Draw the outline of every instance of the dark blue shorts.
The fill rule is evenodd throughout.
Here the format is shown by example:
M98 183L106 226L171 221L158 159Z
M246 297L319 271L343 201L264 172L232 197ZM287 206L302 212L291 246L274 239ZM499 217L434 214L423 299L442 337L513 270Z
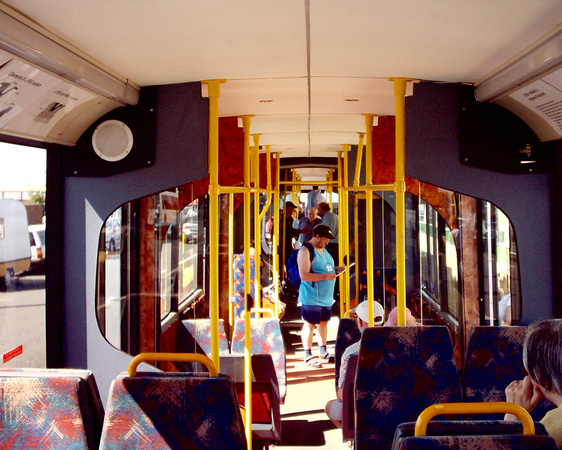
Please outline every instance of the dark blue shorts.
M301 315L302 319L309 323L314 324L318 324L322 321L329 321L331 317L331 307L325 307L314 305L301 305Z

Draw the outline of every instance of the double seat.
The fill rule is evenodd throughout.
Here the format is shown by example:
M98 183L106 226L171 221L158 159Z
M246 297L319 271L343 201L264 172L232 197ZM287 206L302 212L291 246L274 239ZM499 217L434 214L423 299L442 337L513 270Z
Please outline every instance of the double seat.
M391 448L395 431L399 424L413 422L424 409L434 404L445 403L505 402L504 388L513 380L523 378L525 373L522 363L522 349L525 327L476 327L472 329L461 377L456 361L449 331L445 326L395 327L369 328L364 332L356 366L350 363L344 383L343 420L343 440L355 440L358 448ZM343 352L340 348L360 338L358 330L354 329L349 319L341 319L336 346L336 368ZM496 412L475 416L463 413L462 418L475 419L502 420L503 413ZM540 404L533 418L538 421L554 405L545 401ZM539 423L536 429L542 429Z
M251 349L252 355L252 432L255 439L265 443L279 442L281 438L281 419L280 406L284 401L287 389L285 349L279 319L271 318L252 318L250 322ZM232 378L239 403L244 406L244 364L243 357L245 350L245 320L239 318L235 322L230 350L222 319L219 319L219 338L220 370ZM192 320L184 320L183 324L188 334L186 340L194 351L210 356L211 352L211 340L210 319L196 319Z

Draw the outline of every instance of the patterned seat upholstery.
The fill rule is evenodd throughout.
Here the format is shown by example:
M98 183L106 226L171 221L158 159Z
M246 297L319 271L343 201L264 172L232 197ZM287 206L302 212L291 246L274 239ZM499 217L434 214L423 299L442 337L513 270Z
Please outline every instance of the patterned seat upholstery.
M91 371L68 369L3 369L0 374L0 448L57 448L98 449L104 416L104 411L95 379Z
M231 379L225 376L211 377L192 374L140 373L133 377L121 376L112 382L110 389L106 415L101 440L100 449L138 449L142 448L161 449L246 449L246 441L242 419Z
M211 319L194 319L192 320L183 320L182 323L189 333L193 341L186 343L186 352L201 353L201 349L207 357L211 357ZM228 340L225 332L223 319L219 319L219 354L222 355L230 353L229 352Z
M283 404L287 389L285 349L279 319L271 318L251 318L251 350L253 354L259 354L263 353L271 355L277 375L281 400ZM243 354L245 347L245 322L242 318L236 320L232 338L231 353L236 354Z
M526 327L520 326L503 327L499 326L478 326L471 329L464 362L463 373L464 401L471 402L506 401L505 388L514 380L522 380L526 374L522 359L523 344L526 332ZM542 399L539 404L531 414L534 420L540 420L546 412L556 406L546 399ZM488 414L477 416L483 419L498 420L503 418L503 414Z
M418 449L422 450L443 449L455 449L464 450L485 449L512 450L527 449L556 450L558 447L554 439L548 436L526 435L482 435L466 436L436 436L410 437L403 440L402 444L399 448L405 450L411 450Z
M357 368L358 354L350 354L342 392L342 435L343 441L350 441L355 439L355 410L354 393L356 370Z
M335 383L337 388L342 356L348 346L356 342L361 338L361 334L354 319L346 318L342 318L339 323L336 337L335 348Z
M368 328L364 331L359 354L355 388L356 424L355 428L356 444L359 449L386 449L391 446L395 430L398 424L416 420L417 416L428 406L436 403L459 402L462 397L462 390L449 330L445 326L422 327L401 326L403 327L378 327Z
M245 295L245 287L244 264L244 254L235 254L233 263L234 275L234 303L233 307L234 313L234 317L239 317L241 312L244 311L245 301L244 303ZM255 280L255 255L250 255L250 271L251 293L254 297L253 288Z
M522 434L523 428L521 422L497 420L464 420L460 421L454 420L431 420L427 425L426 436L455 436L462 435L466 436L479 435L501 435ZM403 441L407 438L414 436L415 426L415 422L407 422L399 425L396 430L393 443L392 450L397 450L403 447ZM548 435L544 426L540 422L535 422L535 434L544 436Z

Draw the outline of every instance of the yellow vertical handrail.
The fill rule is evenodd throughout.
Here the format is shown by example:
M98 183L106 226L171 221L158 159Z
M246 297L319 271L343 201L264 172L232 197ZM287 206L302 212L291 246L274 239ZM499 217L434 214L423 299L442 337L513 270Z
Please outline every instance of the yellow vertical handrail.
M233 232L234 228L234 193L230 192L228 195L229 201L228 232L228 245L229 289L228 288L229 296L229 335L232 335L234 324L234 305L233 301L234 293L234 269L233 265L234 255L234 236Z
M250 204L251 197L250 186L250 179L251 177L249 133L251 121L251 116L242 116L242 120L244 133L244 184L244 215L244 284L245 338L244 367L245 380L246 436L248 444L248 448L251 448L252 436L251 428L252 420L252 393L251 379L251 351L250 316L247 298L248 293L251 292L251 281L250 272L251 268L250 259L250 249L251 231L249 226L251 213Z
M280 153L276 153L276 181L273 193L273 208L274 226L272 240L273 271L275 293L278 300L275 305L276 317L279 317L279 276L280 272L279 255L278 246L279 248L279 230L281 218L279 214L280 183Z
M373 215L372 192L373 177L372 176L372 130L374 114L362 114L365 116L366 136L366 149L365 153L366 157L366 212L367 232L366 241L367 249L366 253L367 259L367 298L369 302L369 326L374 326L374 268L373 245Z
M358 133L359 137L359 140L357 153L356 160L355 173L353 185L354 187L358 187L360 182L360 176L362 164L363 152L364 141L365 133Z
M345 258L349 253L349 196L348 189L349 185L348 168L349 145L344 143L343 148L342 172L338 178L341 182L341 188L338 193L340 209L339 213L339 266L346 266L346 271L340 277L340 315L344 314L349 307L350 303L350 292L349 257Z
M255 259L254 299L254 303L255 307L260 308L262 307L260 292L261 269L260 264L261 247L260 196L260 178L259 155L259 146L260 134L253 134L254 145L253 152L253 162L254 168L253 172L254 180L254 237Z
M220 217L218 171L219 163L218 159L219 153L219 131L218 127L219 111L220 84L226 80L207 80L201 82L207 85L209 100L209 136L208 147L209 181L209 211L210 217ZM220 370L219 349L219 282L218 275L210 279L209 293L211 330L211 358L218 371ZM211 220L209 226L209 265L210 273L219 274L219 220Z
M393 78L394 83L395 105L395 126L396 130L395 139L395 163L396 171L395 182L396 204L396 222L397 292L397 304L398 308L397 325L406 325L406 273L405 254L406 250L405 241L405 101L406 85L408 80L404 78Z

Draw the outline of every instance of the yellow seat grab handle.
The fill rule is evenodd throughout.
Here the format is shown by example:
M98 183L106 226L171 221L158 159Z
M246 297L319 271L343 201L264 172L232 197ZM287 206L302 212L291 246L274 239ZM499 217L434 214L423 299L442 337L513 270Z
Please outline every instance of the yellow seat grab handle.
M516 404L507 402L473 402L469 403L457 403L435 404L428 407L421 412L415 424L415 436L426 436L427 426L428 422L434 417L438 415L449 414L478 414L501 413L509 413L517 416L522 423L523 427L523 434L530 435L535 434L535 428L533 420L529 413L522 407Z
M148 352L146 353L141 353L133 358L128 367L128 377L134 377L137 373L137 367L140 363L148 361L171 361L194 362L199 362L205 365L209 371L209 375L212 377L218 376L218 372L213 362L207 356L195 353L160 353Z

